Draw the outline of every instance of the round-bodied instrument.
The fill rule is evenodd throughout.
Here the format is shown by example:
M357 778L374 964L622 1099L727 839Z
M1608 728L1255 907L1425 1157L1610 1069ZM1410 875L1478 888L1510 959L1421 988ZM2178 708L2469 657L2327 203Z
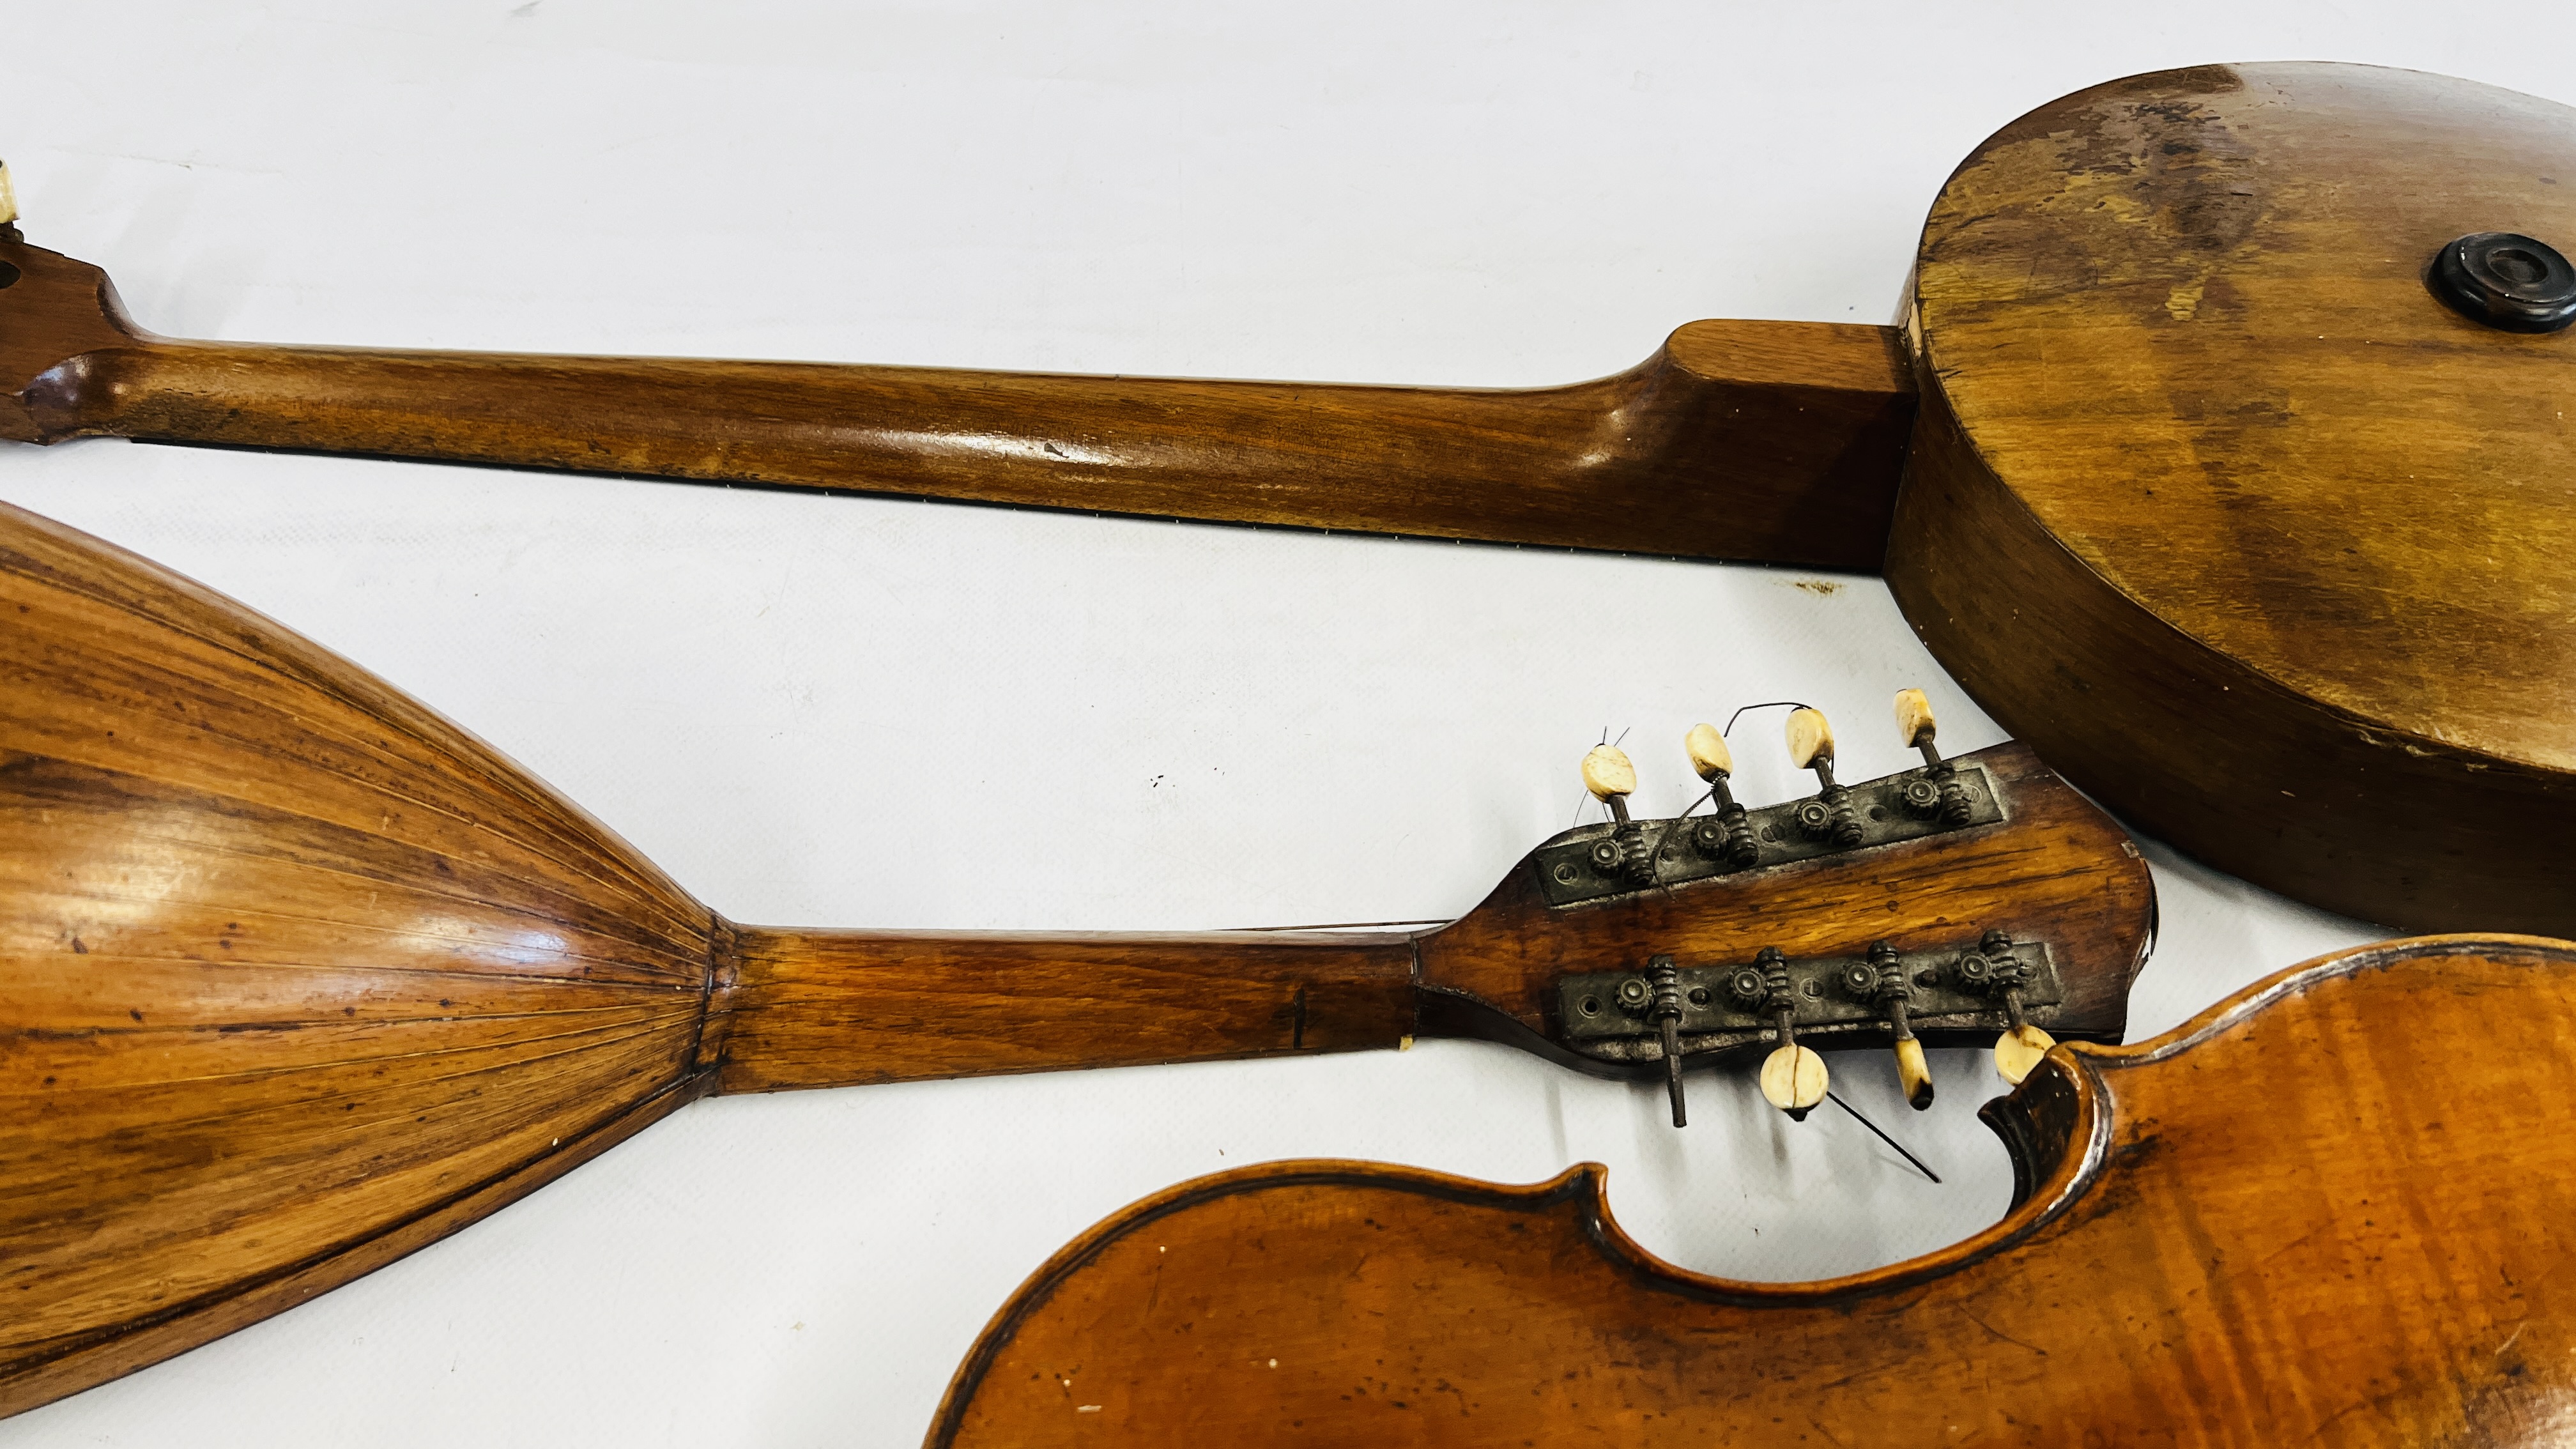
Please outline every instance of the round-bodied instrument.
M95 434L894 493L1881 571L1924 643L1997 720L2122 815L2217 866L2319 906L2412 929L2576 929L2576 443L2564 422L2576 384L2576 286L2576 110L2463 80L2346 64L2266 64L2179 69L2118 81L2044 105L1978 146L1932 204L1900 327L1692 322L1631 372L1583 385L1516 392L1078 377L808 364L399 352L176 341L134 327L97 269L1 236L0 436L43 442Z

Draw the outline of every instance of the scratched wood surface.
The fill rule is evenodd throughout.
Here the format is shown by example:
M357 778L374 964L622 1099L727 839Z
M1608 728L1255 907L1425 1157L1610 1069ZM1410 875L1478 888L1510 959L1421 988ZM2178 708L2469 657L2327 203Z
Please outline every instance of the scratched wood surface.
M2576 334L2508 334L2465 319L2432 297L2422 276L2440 246L2472 231L2518 230L2576 251L2576 110L2507 91L2415 72L2337 65L2246 65L2165 72L2099 87L2044 106L1981 145L1946 186L1927 223L1912 303L1926 394L1886 570L1892 590L1930 649L2000 722L2127 819L2224 869L2348 915L2417 928L2576 930L2576 612Z
M2465 81L2353 65L2205 66L2118 81L2044 106L1979 146L1945 186L1924 230L1906 328L1695 321L1637 369L1594 382L1519 392L1123 379L804 364L410 353L155 338L125 318L102 272L0 233L0 257L25 273L0 295L0 436L46 442L91 434L874 491L1078 509L1883 570L1917 632L1989 712L2100 800L2213 865L2328 909L2404 927L2576 930L2576 836L2562 829L2576 795L2576 435L2576 337L2494 332L2434 301L2421 277L2436 248L2468 232L2514 228L2576 248L2576 111Z
M2576 1146L2562 1128L2576 1043L2576 944L2521 937L2449 937L2364 948L2282 973L2149 1044L2063 1047L1990 1116L2026 1163L2034 1190L1998 1225L1937 1255L1811 1285L1728 1282L1676 1270L1641 1251L1610 1219L1597 1166L1525 1189L1353 1162L1283 1163L1190 1183L1129 1209L1058 1254L1002 1309L957 1375L927 1442L946 1446L1199 1443L1466 1446L1669 1443L2134 1445L2560 1445L2576 1430Z
M1913 406L1912 378L1893 328L1792 322L1706 321L1683 325L1643 364L1604 379L1544 389L1492 390L1072 376L810 363L417 352L199 342L153 336L127 317L101 269L32 246L0 226L0 257L26 273L0 296L0 437L39 442L97 435L913 495L1093 511L1874 569L1882 554Z
M1423 992L1415 936L1347 933L972 935L736 927L699 903L602 826L466 732L371 675L221 596L61 525L0 504L0 1183L0 1413L15 1412L144 1365L300 1302L480 1218L703 1093L1390 1047L1416 1033L1475 1029L1456 992ZM2128 910L2124 938L2066 966L2085 1004L2071 1028L2116 1034L2151 925L2142 864L2115 829L2054 830L2075 793L2007 748L1974 759L2021 762L2009 815L1964 856L1912 853L1909 873L2088 882ZM1642 941L1640 922L1691 940L1705 915L1848 916L1831 938L1883 927L1882 872L1861 853L1844 866L1780 871L1776 901L1759 876L1556 914L1511 905L1507 933L1599 935L1599 957ZM1584 952L1578 942L1489 964L1477 979L1516 1002ZM1544 1052L1549 1039L1495 1015L1507 1038ZM1831 890L1845 869L1871 884Z

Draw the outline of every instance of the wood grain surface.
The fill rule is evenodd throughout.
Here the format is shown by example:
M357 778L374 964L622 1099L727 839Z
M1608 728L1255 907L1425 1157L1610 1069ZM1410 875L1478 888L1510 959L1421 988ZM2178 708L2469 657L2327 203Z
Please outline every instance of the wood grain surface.
M2165 72L2099 87L2045 106L1982 144L1946 186L1927 223L1912 306L1926 396L1886 569L1891 588L1931 650L2005 726L2130 820L2222 868L2344 914L2402 925L2576 932L2576 596L2576 334L2533 336L2482 327L2435 300L2422 277L2437 249L2467 232L2518 230L2576 249L2576 110L2507 91L2413 72L2343 65L2260 65Z
M603 827L469 734L366 672L209 590L61 525L0 504L0 1183L0 1414L18 1411L160 1359L300 1301L474 1221L702 1093L1395 1046L1412 1034L1472 1030L1570 1059L1541 1033L1452 989L1423 989L1419 936L1334 932L1033 936L738 928L698 902ZM2068 921L2071 1030L2116 1034L2151 922L2143 868L2129 842L2022 750L1969 756L2006 781L2006 820L1958 832L1961 851L1873 850L1552 913L1505 888L1486 926L1439 945L1441 967L1507 1003L1533 1000L1564 966L1655 938L1720 940L1714 917L1793 921L1817 940L1886 930L1888 898L1984 909L2023 895Z
M708 913L622 842L462 731L370 676L234 603L59 525L7 508L0 518L0 1027L0 1411L15 1410L166 1356L289 1302L361 1272L507 1200L512 1187L672 1106L696 1044L708 974Z
M2154 885L2142 855L2116 824L2018 745L1957 757L1984 770L2007 814L1997 824L1557 908L1545 903L1531 859L1519 861L1479 906L1454 923L1403 934L1337 932L1039 935L730 928L707 1037L721 1044L721 1090L732 1092L1396 1045L1405 1036L1468 1036L1507 1042L1585 1072L1626 1076L1660 1069L1609 1064L1566 1051L1553 1003L1559 978L1673 954L1685 965L1743 964L1769 945L1797 958L1864 954L1882 938L1906 950L1971 948L1991 928L2048 944L2071 989L2045 1018L2059 1036L2116 1042L2124 1035L2129 991L2153 938ZM1855 1048L1885 1045L1888 1032L1872 1027L1817 1029L1816 1043ZM1926 1028L1927 1040L1989 1045L1995 1031ZM1755 1046L1693 1056L1694 1070L1767 1049Z
M1483 1009L1460 1027L1506 1018L1545 1042L1556 1038L1554 984L1564 974L1639 966L1654 954L1672 954L1681 965L1747 964L1767 945L1793 958L1864 955L1881 938L1904 950L1973 947L1986 929L2047 942L2075 985L2048 1027L2060 1035L2116 1042L2125 1032L2128 993L2153 933L2154 886L2146 863L2118 826L2021 746L2007 744L1957 758L1983 768L2008 814L2005 822L1765 870L1757 876L1727 875L1552 912L1541 898L1535 866L1524 860L1469 916L1421 937L1421 980L1430 1000L1463 1000ZM1874 1029L1846 1036L1819 1034L1816 1043L1883 1046L1890 1036ZM1958 1040L1936 1029L1926 1036L1937 1043ZM1994 1033L1980 1030L1972 1042L1989 1045Z
M1639 368L1591 383L1516 392L1129 379L805 364L421 353L183 341L150 336L124 317L102 272L0 233L0 257L25 273L0 295L0 436L43 442L86 435L387 455L1862 569L1879 567L1924 642L1994 716L2111 807L2208 862L2314 905L2406 928L2576 929L2576 642L2575 336L2496 332L2450 310L2423 283L2433 252L2464 233L2517 229L2576 251L2576 110L2464 81L2353 65L2258 65L2161 71L2065 97L2004 128L1959 166L1926 222L1902 344L1888 328L1695 321Z
M1788 322L1691 322L1636 368L1597 381L1521 391L1075 376L806 363L419 352L198 342L152 336L126 317L100 269L33 247L0 226L0 258L26 271L0 298L0 437L42 442L94 435L897 494L1091 511L1875 569L1882 554L1913 403L1911 374L1893 328Z
M1415 1033L1414 944L1404 933L1034 934L751 930L742 933L740 986L720 993L710 1030L726 1034L720 1089L733 1092L1395 1046Z
M1646 1254L1612 1221L1595 1165L1526 1189L1351 1162L1277 1164L1190 1183L1129 1209L1058 1254L1000 1312L958 1374L927 1441L933 1446L1181 1443L1496 1446L1664 1443L2142 1445L2555 1445L2576 1430L2576 1145L2561 1128L2576 1032L2576 945L2523 937L2450 937L2388 943L2284 971L2150 1044L2063 1047L1990 1115L2025 1162L2032 1191L1995 1227L1942 1252L1870 1273L1804 1285L1734 1282L1683 1272Z

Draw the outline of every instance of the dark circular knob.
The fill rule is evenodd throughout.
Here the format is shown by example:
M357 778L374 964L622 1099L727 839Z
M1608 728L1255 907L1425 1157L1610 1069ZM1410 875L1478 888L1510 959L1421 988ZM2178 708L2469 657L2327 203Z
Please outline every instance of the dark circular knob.
M1900 791L1901 806L1907 813L1918 818L1930 818L1941 811L1942 799L1939 786L1930 779L1917 778L1906 781Z
M1810 799L1799 803L1792 812L1794 821L1801 832L1811 839L1826 839L1832 834L1835 822L1830 808L1820 800Z
M1841 973L1841 986L1847 995L1864 1002L1872 1000L1878 995L1878 973L1866 964L1854 962L1845 966Z
M1761 970L1749 967L1737 969L1728 979L1727 986L1730 996L1740 1003L1756 1006L1768 996L1768 988Z
M2532 333L2556 332L2576 321L2576 269L2556 249L2531 237L2505 232L2487 232L2464 236L2446 245L2435 259L2430 281L2436 295L2464 315L2499 329Z

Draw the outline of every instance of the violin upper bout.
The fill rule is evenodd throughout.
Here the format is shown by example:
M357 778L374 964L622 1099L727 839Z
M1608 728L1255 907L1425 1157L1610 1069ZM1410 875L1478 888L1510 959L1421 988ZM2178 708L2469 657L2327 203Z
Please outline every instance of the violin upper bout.
M2040 1187L2068 1168L2070 1154L2080 1155L2089 1149L2094 1119L2085 1111L2086 1084L2073 1058L2053 1052L2012 1093L1990 1100L1979 1109L1979 1117L2003 1141L2014 1172L2012 1207L2016 1211L2038 1194Z

